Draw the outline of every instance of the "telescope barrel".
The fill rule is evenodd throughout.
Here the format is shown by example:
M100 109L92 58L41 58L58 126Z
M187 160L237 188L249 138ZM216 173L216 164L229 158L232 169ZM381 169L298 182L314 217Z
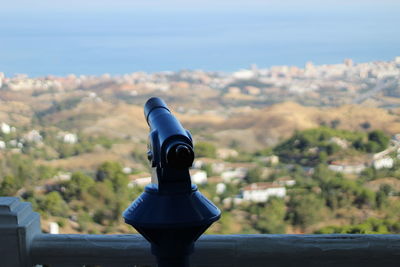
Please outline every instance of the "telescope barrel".
M189 133L182 126L173 114L172 114L163 100L159 98L153 97L146 102L144 109L144 113L148 124L152 131L156 133L156 142L152 139L152 150L158 149L160 151L152 151L154 155L160 155L160 159L157 160L163 164L165 163L178 169L190 167L192 165L194 158L192 139Z

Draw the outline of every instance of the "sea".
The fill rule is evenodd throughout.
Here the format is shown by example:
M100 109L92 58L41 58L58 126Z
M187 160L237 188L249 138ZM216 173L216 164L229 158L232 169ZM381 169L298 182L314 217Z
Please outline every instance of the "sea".
M262 68L278 65L304 66L306 62L311 61L315 64L333 64L342 62L346 58L351 58L356 62L391 60L400 54L400 10L395 10L371 7L363 10L339 8L332 10L272 10L266 9L172 10L125 10L77 11L47 10L0 12L0 72L4 72L7 76L23 73L33 77L51 75L63 76L68 74L85 75L100 75L106 73L114 75L142 71L149 72L191 70L198 70L230 72L249 67L252 63Z

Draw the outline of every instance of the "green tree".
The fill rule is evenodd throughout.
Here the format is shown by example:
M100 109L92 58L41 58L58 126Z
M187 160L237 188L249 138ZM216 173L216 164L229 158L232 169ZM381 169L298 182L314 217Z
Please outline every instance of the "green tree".
M370 127L371 129L371 124L367 121L360 124L360 125L363 129L368 130Z
M250 168L245 178L246 179L248 183L252 183L259 182L261 180L262 174L262 168L258 167Z
M83 193L87 192L95 183L92 177L86 175L81 172L76 172L72 174L71 179L71 180L66 183L66 195L70 198L76 198L80 199L81 198Z
M105 162L98 168L96 176L98 181L100 181L115 194L108 205L112 215L111 214L112 223L121 219L120 215L126 207L130 200L129 201L128 181L129 183L128 177L122 170L122 166L117 162Z
M65 202L61 196L56 190L45 195L41 203L40 204L40 208L43 212L48 213L55 216L66 216L68 213L68 207Z
M336 120L332 120L331 123L331 127L335 129L339 126L341 122L340 119L334 119Z
M384 219L370 218L360 224L355 225L335 226L330 226L322 228L314 233L321 234L331 234L335 233L348 234L400 234L400 222L397 220L390 220Z
M56 175L57 171L55 168L49 166L43 165L39 165L37 169L38 173L38 178L42 180L49 179Z
M3 180L0 185L0 196L12 196L16 193L18 186L16 181L14 177L10 175L8 175L4 177Z
M379 130L375 130L368 133L368 142L365 144L365 148L367 152L373 153L381 151L387 148L389 143L390 138L383 132Z
M107 161L109 162L105 162L98 167L96 175L96 179L99 181L110 180L114 179L114 177L119 176L117 175L123 174L121 164L117 162Z
M376 204L378 208L382 208L386 207L389 203L388 198L394 191L393 187L388 184L384 184L382 185L381 185L377 193L376 194Z
M377 143L384 148L386 148L389 143L389 138L383 131L379 130L374 130L369 133L368 136L369 141L373 141Z
M298 225L305 229L313 224L318 222L322 219L325 205L323 199L312 193L296 195L291 196L289 203L289 210L290 208L289 217L291 218L294 225Z
M271 198L268 202L265 207L261 210L259 215L257 219L254 224L254 228L258 230L261 234L280 234L285 233L286 225L285 219L286 213L286 207L283 199L275 198Z
M206 142L197 142L194 147L195 153L197 157L204 157L215 158L216 156L216 149L214 145L210 143Z

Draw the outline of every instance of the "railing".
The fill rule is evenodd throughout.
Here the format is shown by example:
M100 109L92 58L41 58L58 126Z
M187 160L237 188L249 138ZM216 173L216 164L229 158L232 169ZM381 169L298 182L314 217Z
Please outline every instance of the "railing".
M400 266L400 235L204 235L196 244L195 251L191 258L191 266L213 267L244 266L252 267L273 266ZM138 235L53 235L41 233L39 215L31 210L30 203L20 202L17 198L7 197L0 197L0 267L25 267L37 265L47 265L56 267L65 266L89 266L97 265L107 267L155 266L155 261L150 252L150 244Z

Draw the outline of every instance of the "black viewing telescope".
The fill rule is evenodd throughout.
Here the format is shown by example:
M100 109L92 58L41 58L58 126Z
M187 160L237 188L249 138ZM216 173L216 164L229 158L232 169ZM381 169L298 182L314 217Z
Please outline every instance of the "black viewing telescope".
M151 250L157 259L158 267L189 267L189 255L194 251L194 243L209 226L220 218L221 211L197 190L197 186L191 183L189 169L192 165L195 157L191 133L183 128L162 99L154 97L145 102L144 113L150 130L147 155L153 171L151 184L147 185L144 192L124 211L123 216L126 223L131 225L151 243Z
M148 158L152 166L156 171L156 175L158 179L154 179L154 182L158 182L158 188L160 192L169 191L190 191L191 187L189 170L194 160L194 154L191 134L183 128L179 121L173 116L167 106L161 98L150 98L145 105L144 110L145 116L150 128Z

